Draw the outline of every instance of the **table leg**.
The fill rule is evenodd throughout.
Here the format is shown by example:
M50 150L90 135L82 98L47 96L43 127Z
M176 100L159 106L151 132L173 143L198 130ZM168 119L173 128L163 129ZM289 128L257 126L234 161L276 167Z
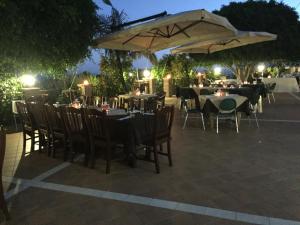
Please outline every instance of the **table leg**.
M214 120L213 116L209 114L208 117L209 115L209 121L211 130L212 129L214 129Z
M14 119L15 126L16 132L18 129L16 117L16 114L13 115Z

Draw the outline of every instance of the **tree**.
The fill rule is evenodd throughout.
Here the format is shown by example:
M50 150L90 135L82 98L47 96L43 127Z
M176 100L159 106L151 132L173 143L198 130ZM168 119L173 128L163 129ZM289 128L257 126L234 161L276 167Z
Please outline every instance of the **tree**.
M105 81L110 83L106 84L107 88L106 92L110 95L113 95L129 91L129 84L124 76L125 73L129 71L132 67L133 59L144 57L148 58L153 64L157 62L156 56L150 53L136 52L124 51L118 50L106 49L104 54L100 60L100 64L101 72L106 76ZM109 0L103 0L104 3L112 7L111 13L109 16L105 17L103 25L104 30L104 34L108 34L116 31L121 29L121 25L127 20L127 16L125 12L117 10L112 4ZM113 76L110 78L107 77L108 75Z
M209 61L214 61L221 60L229 65L233 65L237 75L241 80L247 79L248 75L254 72L254 65L262 61L287 60L298 60L300 57L300 42L298 41L300 38L300 23L298 20L298 15L295 9L281 2L277 2L273 0L268 1L258 0L260 1L249 0L245 2L232 2L228 5L223 7L218 11L213 12L227 18L237 29L247 31L264 31L276 34L278 37L276 41L273 41L246 46L215 53L205 57L201 57L202 60ZM199 55L195 57L199 59Z
M159 79L163 79L167 74L171 74L176 83L176 85L181 86L187 86L190 84L194 74L192 70L195 65L193 60L187 55L183 54L179 55L166 55L161 59L159 61L154 67L154 73L155 77Z
M97 7L92 0L50 0L46 1L42 0L2 0L0 6L0 13L1 17L0 24L0 71L5 72L18 72L26 70L41 72L52 72L65 70L68 67L74 66L81 60L88 56L90 52L89 48L95 35L99 32L99 24L100 20L97 14Z

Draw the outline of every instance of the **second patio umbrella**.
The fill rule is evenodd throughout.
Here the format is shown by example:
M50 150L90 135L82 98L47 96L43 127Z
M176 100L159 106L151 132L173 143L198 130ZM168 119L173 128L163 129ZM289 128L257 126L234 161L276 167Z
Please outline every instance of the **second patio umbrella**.
M197 41L204 41L217 38L232 36L238 32L229 22L226 18L217 15L203 10L192 10L194 11L189 11L161 17L153 20L128 27L121 30L102 37L95 40L97 48L111 49L135 51L148 51L153 52L168 48L174 47Z
M206 41L194 42L196 43L189 44L173 49L172 52L173 54L182 53L202 53L207 54L228 49L234 48L256 43L275 40L277 39L277 35L265 32L255 32L243 31L239 31L237 34L231 37L223 38L217 38Z

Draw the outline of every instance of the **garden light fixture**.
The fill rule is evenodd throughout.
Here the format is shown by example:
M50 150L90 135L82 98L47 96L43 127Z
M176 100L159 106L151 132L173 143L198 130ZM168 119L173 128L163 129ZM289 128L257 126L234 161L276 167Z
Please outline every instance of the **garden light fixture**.
M151 72L147 69L146 68L143 72L143 74L146 79L150 78L151 74Z
M263 72L265 69L265 65L263 64L259 64L257 67L258 72L263 73Z
M35 77L31 74L25 74L21 76L20 79L21 83L25 86L30 87L34 86L34 85L36 81Z
M84 80L83 83L83 85L88 86L86 85L90 85L89 84L88 80Z
M214 70L214 74L216 75L220 75L222 70L221 67L215 67Z

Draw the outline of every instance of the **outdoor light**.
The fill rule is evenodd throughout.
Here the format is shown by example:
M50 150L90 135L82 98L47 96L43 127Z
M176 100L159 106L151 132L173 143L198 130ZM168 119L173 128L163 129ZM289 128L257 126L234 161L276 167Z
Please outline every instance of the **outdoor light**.
M143 74L145 78L149 78L151 74L151 72L147 69L146 68L143 72Z
M36 81L33 75L29 74L25 74L21 76L20 79L21 83L25 86L29 86L30 87L34 86L34 85Z
M165 77L168 79L171 79L171 74L169 74Z
M214 70L214 74L216 75L220 75L222 70L221 67L215 67Z
M201 71L200 73L199 71L197 74L198 77L201 77L202 75Z
M263 72L265 69L265 65L263 64L261 64L257 66L257 68L258 72L263 73Z
M133 75L133 73L129 72L129 76L132 77Z
M89 84L88 80L84 80L83 83L83 85L88 86L86 85L90 85Z

